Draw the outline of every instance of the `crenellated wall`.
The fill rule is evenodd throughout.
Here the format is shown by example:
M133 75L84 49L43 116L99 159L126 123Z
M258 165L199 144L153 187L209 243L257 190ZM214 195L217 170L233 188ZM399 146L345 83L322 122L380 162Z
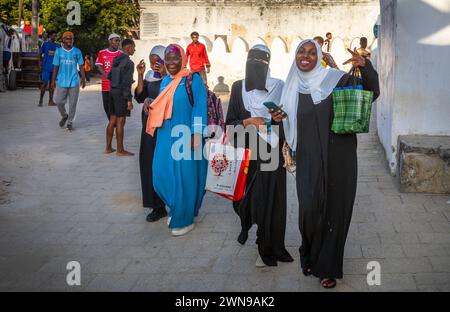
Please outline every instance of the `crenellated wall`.
M220 0L199 1L158 0L154 1L140 1L143 9L141 19L141 37L134 60L148 59L148 53L154 44L180 43L185 48L190 41L189 34L196 29L201 35L200 41L207 45L212 66L209 81L210 86L216 85L218 76L225 76L225 83L230 85L234 80L243 79L246 55L249 48L256 43L264 43L272 49L271 74L276 77L284 79L289 71L296 48L301 39L313 37L317 35L325 36L326 32L333 32L334 38L332 52L338 63L342 64L349 56L344 48L356 46L361 35L369 38L369 43L373 42L373 27L379 13L379 2L375 0L347 0L329 1L307 0L265 0L228 1Z

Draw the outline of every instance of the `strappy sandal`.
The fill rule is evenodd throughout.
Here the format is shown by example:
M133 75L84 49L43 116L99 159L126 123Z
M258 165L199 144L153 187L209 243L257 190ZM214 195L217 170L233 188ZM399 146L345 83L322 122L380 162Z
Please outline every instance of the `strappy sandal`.
M335 287L336 287L337 283L335 279L331 279L325 278L323 279L321 279L320 282L321 286L326 289L331 289Z

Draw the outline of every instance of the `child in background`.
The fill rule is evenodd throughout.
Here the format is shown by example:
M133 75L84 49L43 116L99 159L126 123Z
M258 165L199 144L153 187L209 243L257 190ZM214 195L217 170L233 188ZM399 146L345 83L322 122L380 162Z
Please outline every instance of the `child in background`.
M89 54L86 54L85 57L84 62L84 66L85 76L87 81L90 82L90 73L92 69L91 64L90 58Z

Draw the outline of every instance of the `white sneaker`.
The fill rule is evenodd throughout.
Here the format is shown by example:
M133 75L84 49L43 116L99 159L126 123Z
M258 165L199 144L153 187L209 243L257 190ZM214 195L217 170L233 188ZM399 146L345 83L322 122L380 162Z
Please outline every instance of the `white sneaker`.
M266 267L266 264L265 264L259 254L258 257L256 261L256 267L258 268L262 268Z
M172 235L175 236L181 236L186 234L194 229L194 224L192 224L190 225L182 228L178 228L172 229Z
M169 216L167 220L167 226L169 226L171 221L171 216Z

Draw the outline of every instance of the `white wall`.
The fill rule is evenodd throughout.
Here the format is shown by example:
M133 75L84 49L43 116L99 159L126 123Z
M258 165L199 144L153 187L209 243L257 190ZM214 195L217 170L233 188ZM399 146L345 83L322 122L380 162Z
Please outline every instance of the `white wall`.
M350 46L351 42L363 35L369 38L369 42L373 41L373 26L379 13L379 5L377 0L341 0L337 5L335 1L296 1L294 5L283 3L279 1L211 1L162 1L140 1L145 13L159 13L159 33L157 38L146 37L143 33L134 60L143 59L148 60L148 53L153 45L160 43L166 44L172 42L181 43L182 47L189 43L189 35L194 29L206 38L202 40L212 42L212 49L209 53L211 64L211 73L208 77L210 87L216 84L218 76L224 76L226 84L230 85L235 81L244 77L247 52L245 46L250 47L255 43L264 42L271 48L272 52L271 72L274 77L285 79L292 63L295 49L302 38L311 38L317 35L325 36L328 31L333 32L335 39L335 47L332 52L338 63L342 64L349 56L345 49ZM228 37L225 44L222 39L215 40L216 35L224 35ZM226 52L225 45L231 50ZM216 3L213 7L212 2Z
M397 162L397 148L398 136L411 134L426 135L450 135L450 89L449 74L450 66L446 60L450 54L450 0L382 0L381 13L382 17L380 75L382 86L382 96L378 103L378 126L380 138L385 148L390 165L392 174L396 174Z

